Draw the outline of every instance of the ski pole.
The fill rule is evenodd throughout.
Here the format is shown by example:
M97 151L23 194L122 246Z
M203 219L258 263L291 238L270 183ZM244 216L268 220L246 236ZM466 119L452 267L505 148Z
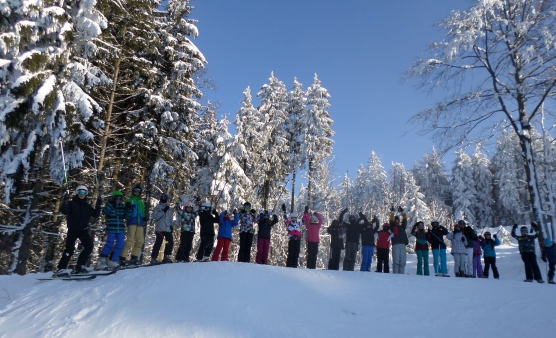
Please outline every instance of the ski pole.
M63 144L62 140L60 140L60 144L62 159L63 163L64 175L66 186L66 192L69 196L68 182L67 173L66 169L64 153L63 148Z
M96 157L94 147L92 148L93 158L95 173L95 178L97 187L97 189L99 184L98 177L98 172L96 162ZM100 190L99 193L100 195Z

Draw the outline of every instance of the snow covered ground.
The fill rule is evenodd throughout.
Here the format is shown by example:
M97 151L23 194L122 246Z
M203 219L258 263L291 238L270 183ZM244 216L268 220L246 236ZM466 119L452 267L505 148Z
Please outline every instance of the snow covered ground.
M514 245L498 247L500 280L429 277L415 275L415 255L409 255L407 275L297 269L241 263L219 262L164 265L124 271L89 281L52 281L40 282L35 279L51 274L31 274L24 276L0 276L0 337L370 337L515 337L552 336L556 328L556 285L525 283L521 259ZM546 281L545 264L539 259L543 277Z

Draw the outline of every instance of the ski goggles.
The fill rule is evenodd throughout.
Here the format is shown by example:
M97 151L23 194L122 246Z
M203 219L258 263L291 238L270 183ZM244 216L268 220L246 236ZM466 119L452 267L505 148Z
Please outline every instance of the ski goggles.
M251 207L249 206L245 206L244 209L246 211L250 211L251 209Z
M122 196L118 195L114 196L114 199L117 200L121 200L124 198Z
M83 196L87 195L87 190L78 190L77 193L77 195L83 195Z

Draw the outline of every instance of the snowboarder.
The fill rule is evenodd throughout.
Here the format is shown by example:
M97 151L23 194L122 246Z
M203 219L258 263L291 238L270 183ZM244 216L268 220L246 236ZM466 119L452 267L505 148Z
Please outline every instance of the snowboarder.
M173 239L173 235L174 209L170 207L168 200L168 196L165 192L160 195L159 204L153 209L153 218L155 222L155 229L156 239L151 254L151 264L159 264L158 257L163 240L166 240L164 251L164 257L161 263L172 263L171 256L174 244Z
M105 215L106 235L106 242L100 254L96 267L97 270L101 270L107 268L114 268L119 267L118 260L123 249L125 241L125 219L130 216L131 210L127 209L123 201L123 193L117 190L112 193L112 198L102 210L102 214ZM109 260L109 256L112 251L112 258Z
M390 246L391 240L393 236L389 223L385 223L382 225L382 229L377 232L378 236L376 245L377 251L377 263L376 272L385 273L389 273L389 266Z
M316 269L316 263L320 238L319 234L322 223L322 217L319 213L315 212L311 213L307 205L305 208L304 216L302 217L302 221L305 226L307 230L306 238L307 246L307 269Z
M412 227L411 234L416 238L415 251L417 255L418 260L417 265L417 275L422 275L429 276L429 261L428 263L429 255L429 247L428 242L430 242L430 238L431 236L430 232L425 232L424 222L419 221Z
M145 237L145 224L148 218L145 213L144 203L141 198L142 189L140 185L135 185L132 190L132 195L126 201L126 208L131 210L131 213L126 222L127 229L126 234L126 239L122 254L120 257L120 265L124 266L133 265L140 265L139 257ZM127 256L130 250L131 248L131 256L129 261L127 261Z
M406 230L407 224L407 218L406 214L401 206L398 206L398 211L402 216L402 220L400 225L400 218L398 215L394 216L395 210L392 205L389 219L390 225L390 229L394 235L391 240L392 244L393 270L393 274L404 274L407 259L406 256L406 247L409 243L407 234Z
M331 224L327 229L327 233L330 234L330 254L328 266L328 270L339 270L339 264L341 256L341 251L343 250L344 244L343 237L344 239L344 228L340 224L339 220L333 220Z
M253 237L255 225L259 221L258 216L255 211L251 206L251 203L245 202L242 210L240 210L239 218L240 226L240 245L238 255L238 262L250 262L251 256L251 249L253 241Z
M549 284L555 284L554 280L556 260L556 246L548 236L544 241L544 247L542 251L542 259L545 263L548 262L548 266L549 268L547 277Z
M196 257L196 260L199 261L208 262L210 258L214 244L214 239L215 235L214 224L219 222L219 215L216 210L217 209L212 209L212 205L208 202L206 202L201 205L199 216L200 224L200 243Z
M459 220L458 222L462 227L462 231L465 237L467 242L466 247L466 277L473 277L473 264L474 246L473 242L478 240L478 236L471 226L470 226L463 220Z
M179 224L181 229L180 234L180 245L175 258L177 262L190 262L190 254L195 233L195 224L198 214L194 207L193 201L183 200L180 198L175 206L178 217Z
M235 209L232 211L233 219L231 218L230 213L226 210L219 215L219 229L217 239L217 245L213 253L211 260L214 261L228 261L229 246L232 240L232 228L238 225L239 221L239 215Z
M55 276L69 276L70 272L67 268L70 259L74 252L77 239L79 239L83 248L78 258L74 272L77 273L86 273L90 270L85 266L94 246L93 241L88 230L90 217L100 217L102 199L98 195L96 206L94 209L87 201L86 197L88 193L87 187L83 185L79 185L75 191L75 195L70 202L68 194L64 196L61 208L61 213L67 216L67 228L68 228L65 246L62 256L57 266L58 271L55 274Z
M285 204L282 204L283 216L285 223L287 227L288 235L288 246L287 267L298 268L298 261L300 250L301 234L302 236L301 227L301 223L298 219L296 213L291 213L289 217L287 217Z
M534 279L539 283L544 283L539 267L537 263L537 258L535 252L535 245L534 240L539 236L540 232L536 223L531 223L532 234L528 234L528 230L526 226L522 226L520 229L521 234L517 236L516 231L518 225L514 224L511 235L518 241L519 249L522 259L524 263L526 278L525 282L533 282Z
M362 260L361 264L360 271L370 271L372 263L372 259L374 252L375 236L378 231L380 226L379 221L377 216L375 215L371 223L369 223L367 218L364 214L360 212L359 216L363 221L361 235L362 253L361 251ZM373 223L377 225L373 228Z
M448 234L448 231L445 227L441 226L439 221L435 219L431 223L432 229L428 229L431 235L430 240L433 256L435 275L436 276L450 277L447 273L446 248L446 245L444 241L444 236Z
M361 226L356 216L352 214L348 218L348 222L343 222L343 217L348 210L346 207L340 214L339 219L343 226L346 230L346 249L343 264L343 271L354 271L360 238L361 230Z
M278 216L267 210L261 212L259 216L257 240L257 246L256 263L268 265L268 257L270 245L271 237L271 231L273 226L278 223Z
M490 266L492 268L494 279L499 279L499 274L498 270L496 266L496 257L495 246L500 245L500 241L495 233L492 237L495 239L491 239L491 234L488 230L484 233L484 237L479 237L480 244L483 250L483 254L485 266L483 276L483 277L488 279Z
M451 253L454 257L454 269L456 277L466 277L466 258L467 252L466 248L467 242L466 236L462 232L462 225L459 223L455 223L453 232L448 234L446 237L448 239L452 242L452 248Z

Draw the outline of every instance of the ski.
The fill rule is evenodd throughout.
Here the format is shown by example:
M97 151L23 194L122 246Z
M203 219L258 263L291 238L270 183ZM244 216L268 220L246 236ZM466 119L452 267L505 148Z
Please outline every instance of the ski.
M71 277L78 276L106 276L111 275L117 272L117 270L95 270L87 273L75 274L70 274Z
M67 276L53 277L55 276L48 278L42 278L36 279L40 281L57 280L62 280L66 281L71 280L88 280L95 279L96 277L96 275L70 275L69 277Z

